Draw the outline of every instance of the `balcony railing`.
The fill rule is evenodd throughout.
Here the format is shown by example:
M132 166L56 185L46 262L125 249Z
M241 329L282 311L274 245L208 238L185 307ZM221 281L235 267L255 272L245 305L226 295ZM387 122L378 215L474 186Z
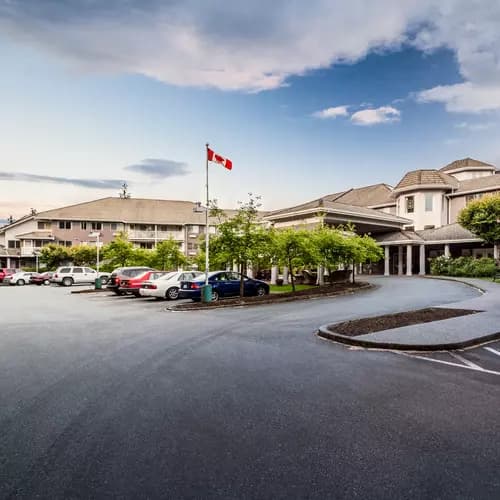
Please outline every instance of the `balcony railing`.
M184 231L159 231L155 232L154 230L132 230L127 233L130 240L149 240L154 241L155 239L160 240L166 240L172 238L175 240L184 240Z

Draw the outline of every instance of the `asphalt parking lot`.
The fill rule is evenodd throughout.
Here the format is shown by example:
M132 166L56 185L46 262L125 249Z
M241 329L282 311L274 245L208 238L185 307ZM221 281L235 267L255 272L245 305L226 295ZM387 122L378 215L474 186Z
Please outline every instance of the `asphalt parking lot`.
M491 373L394 353L351 349L317 338L313 332L318 325L364 314L382 313L473 298L475 291L454 283L391 279L378 281L380 288L359 295L258 307L186 312L165 312L165 302L104 294L73 294L64 287L0 287L0 498L452 498L499 498L500 376ZM473 350L458 354L468 359L480 355L479 367L492 352Z

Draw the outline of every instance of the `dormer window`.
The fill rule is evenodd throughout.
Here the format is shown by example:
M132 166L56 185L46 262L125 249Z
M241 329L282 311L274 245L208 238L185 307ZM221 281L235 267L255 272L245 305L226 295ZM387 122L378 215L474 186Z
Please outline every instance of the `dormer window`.
M409 213L413 213L414 211L414 196L408 196L405 198L406 202L406 212Z

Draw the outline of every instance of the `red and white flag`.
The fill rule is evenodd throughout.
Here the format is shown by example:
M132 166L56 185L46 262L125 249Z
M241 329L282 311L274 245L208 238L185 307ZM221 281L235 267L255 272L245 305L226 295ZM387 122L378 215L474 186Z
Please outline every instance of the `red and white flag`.
M207 157L208 161L210 161L218 163L224 166L227 170L232 170L232 161L217 154L212 150L209 148L207 148Z

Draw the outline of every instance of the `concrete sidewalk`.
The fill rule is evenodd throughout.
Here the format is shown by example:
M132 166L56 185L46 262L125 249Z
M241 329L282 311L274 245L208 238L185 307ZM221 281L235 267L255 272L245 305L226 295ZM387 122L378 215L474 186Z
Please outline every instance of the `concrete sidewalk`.
M324 338L352 345L368 348L410 350L433 350L456 349L467 347L500 338L500 284L479 279L465 278L442 278L448 280L455 281L475 287L478 291L478 297L440 306L448 308L469 309L484 311L480 313L427 323L408 326L352 337L341 335L334 332L334 328L330 330L326 325L321 327L318 334ZM437 279L435 278L420 278L424 279Z

